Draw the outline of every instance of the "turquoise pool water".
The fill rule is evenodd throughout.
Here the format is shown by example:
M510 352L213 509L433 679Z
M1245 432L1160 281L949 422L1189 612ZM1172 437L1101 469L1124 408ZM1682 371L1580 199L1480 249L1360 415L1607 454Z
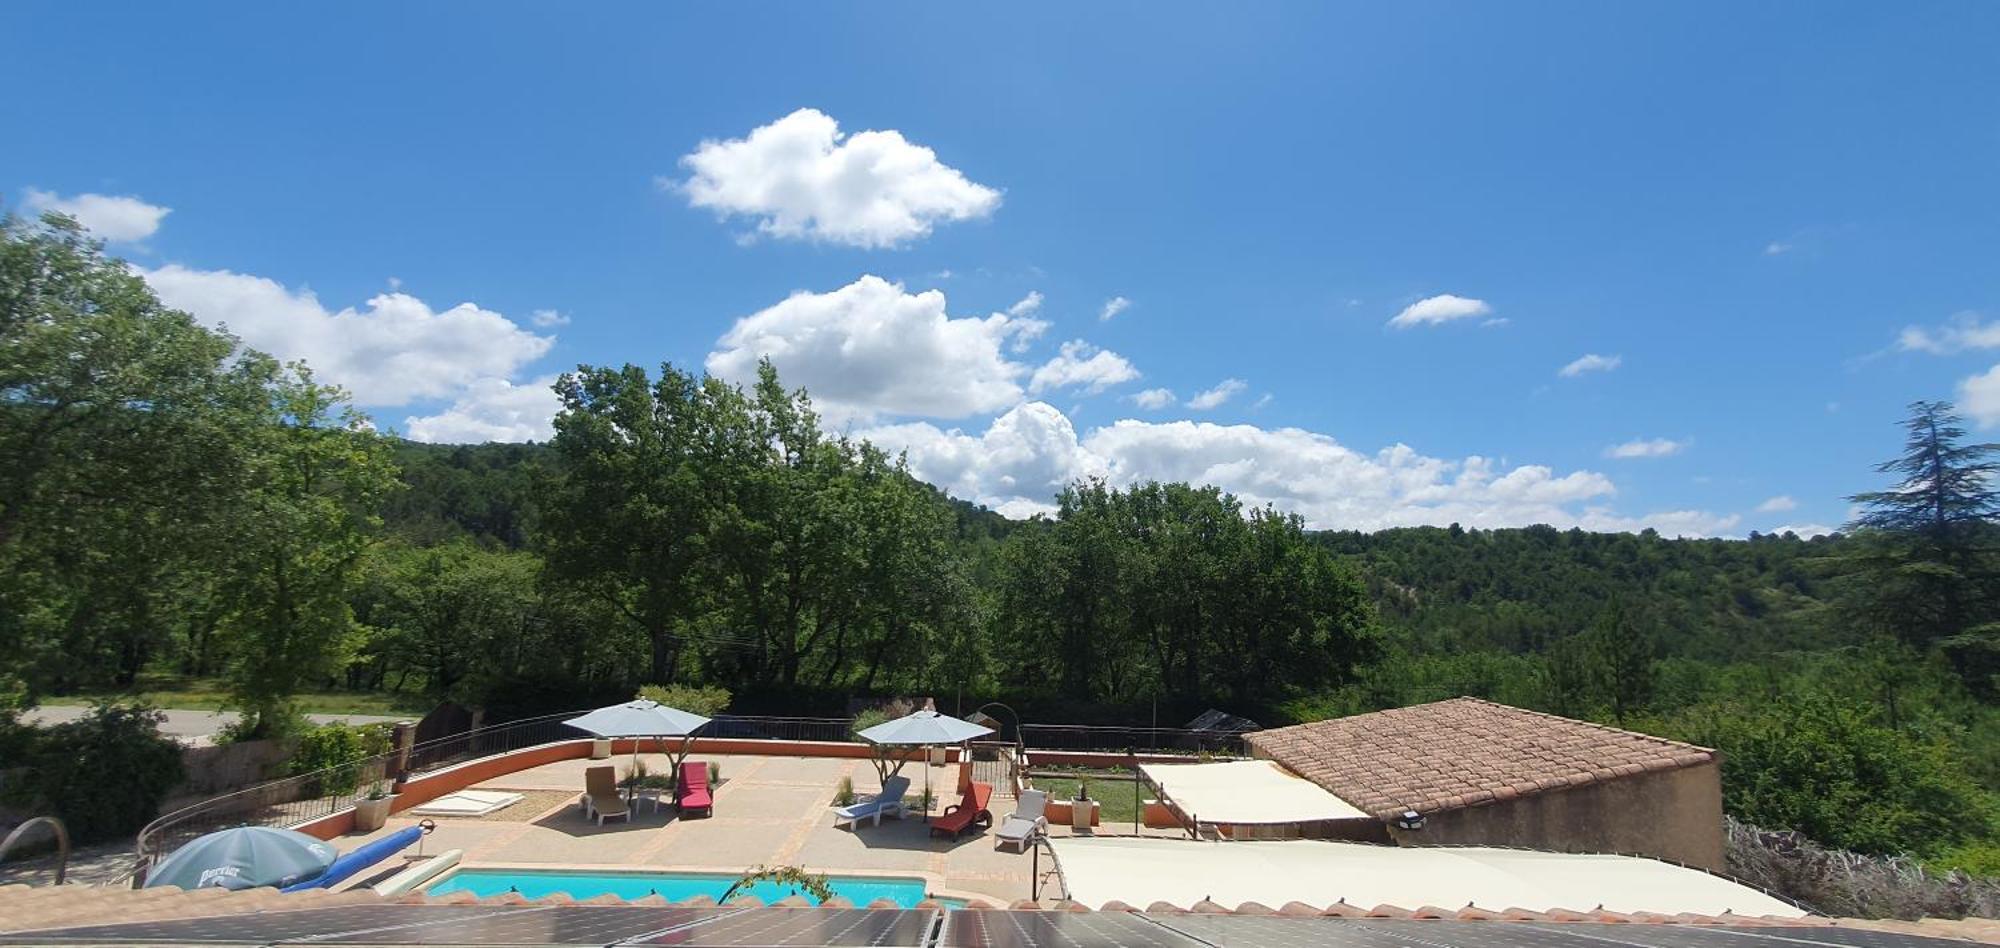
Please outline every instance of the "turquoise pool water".
M460 869L427 889L433 895L465 890L483 898L514 891L530 899L561 892L580 900L607 893L631 900L657 893L672 902L703 895L719 900L738 876L726 874L648 872L528 871L477 869ZM835 893L861 907L881 897L910 908L925 898L926 883L920 878L832 876L828 879ZM768 903L799 893L795 887L773 882L760 882L744 891ZM958 900L938 900L954 904Z

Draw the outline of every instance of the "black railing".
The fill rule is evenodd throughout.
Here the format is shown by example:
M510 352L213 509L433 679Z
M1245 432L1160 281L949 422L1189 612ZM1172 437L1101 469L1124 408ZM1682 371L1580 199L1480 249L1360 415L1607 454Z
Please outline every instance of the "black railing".
M1243 734L1212 731L1193 731L1176 728L1030 724L1021 725L1023 742L1028 750L1057 750L1189 755L1193 756L1208 755L1227 757L1247 756Z

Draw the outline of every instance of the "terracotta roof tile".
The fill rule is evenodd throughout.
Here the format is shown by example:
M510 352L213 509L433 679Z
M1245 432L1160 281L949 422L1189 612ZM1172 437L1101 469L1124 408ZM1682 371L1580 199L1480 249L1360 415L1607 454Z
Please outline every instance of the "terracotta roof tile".
M1246 734L1252 747L1379 819L1392 819L1407 808L1429 813L1507 800L1533 793L1578 787L1627 776L1714 762L1714 751L1652 736L1467 697Z

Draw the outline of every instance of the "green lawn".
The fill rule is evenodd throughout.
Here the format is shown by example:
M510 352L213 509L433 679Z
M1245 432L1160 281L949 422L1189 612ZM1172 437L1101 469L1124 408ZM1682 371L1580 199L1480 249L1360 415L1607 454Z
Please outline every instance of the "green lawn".
M154 675L144 675L132 690L121 692L105 692L43 697L41 703L47 705L83 705L99 699L144 700L160 708L215 711L228 709L229 700L226 685L217 680ZM420 715L434 707L434 702L417 695L374 692L338 692L299 693L295 699L303 713L327 714Z
M1119 823L1132 824L1137 814L1133 790L1134 782L1127 780L1091 779L1089 789L1090 796L1100 803L1099 821L1101 826ZM1048 792L1052 800L1068 800L1074 797L1078 781L1068 778L1032 776L1033 787ZM1139 795L1143 800L1144 791L1142 787Z

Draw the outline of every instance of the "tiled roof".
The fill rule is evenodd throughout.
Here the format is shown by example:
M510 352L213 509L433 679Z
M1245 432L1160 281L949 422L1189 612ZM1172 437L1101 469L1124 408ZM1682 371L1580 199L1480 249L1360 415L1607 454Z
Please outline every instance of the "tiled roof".
M1712 750L1656 737L1463 696L1432 703L1246 734L1251 746L1377 818L1388 820L1407 809L1431 813L1510 800L1539 792L1577 787L1637 774L1704 764L1716 759Z

